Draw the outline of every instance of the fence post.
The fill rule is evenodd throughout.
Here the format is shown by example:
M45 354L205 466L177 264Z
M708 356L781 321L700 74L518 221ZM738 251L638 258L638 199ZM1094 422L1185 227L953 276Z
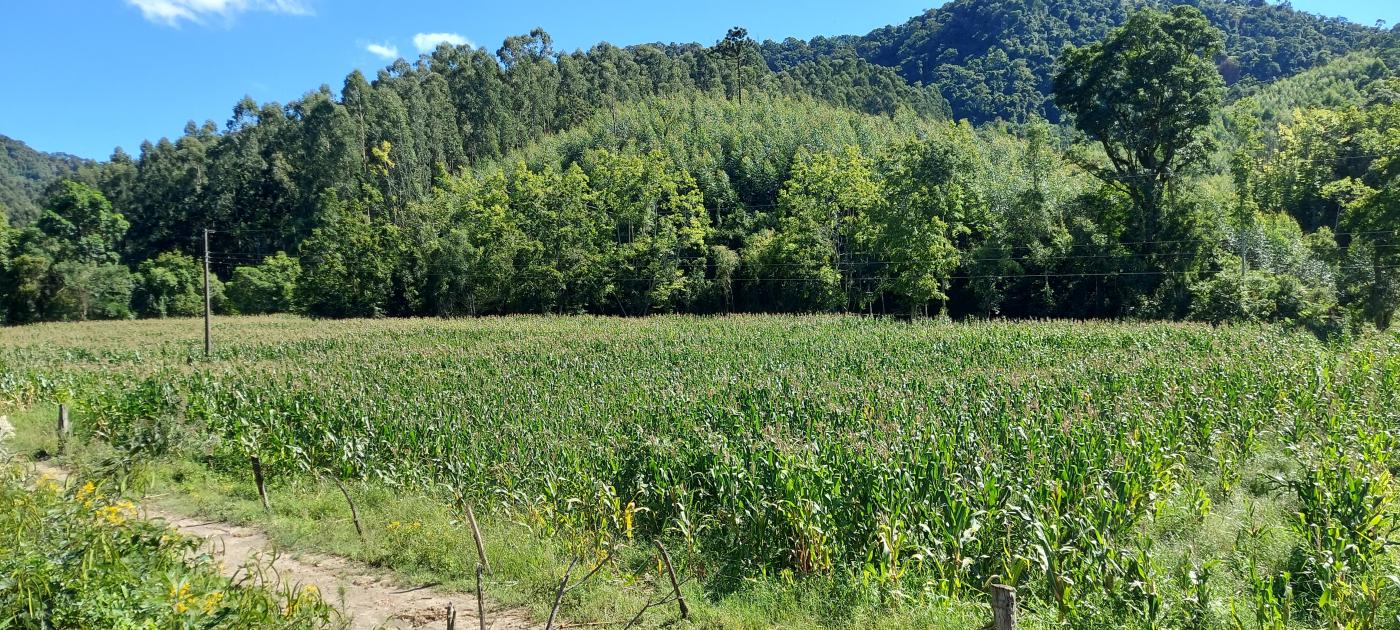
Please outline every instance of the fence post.
M270 507L265 487L263 472L260 460L258 456L250 456L251 465L254 475L254 479L262 506L265 512L270 516Z
M484 606L484 602L482 580L484 568L478 564L476 571L476 592L478 615L480 630L488 630L486 615Z
M352 521L358 536L362 543L367 542L361 523L357 508L347 489L338 476L331 476L334 482L342 493L348 504L352 517Z
M463 502L473 536L478 556L479 564L487 573L491 572L484 546L484 542L471 503L464 499Z
M65 449L67 439L70 432L69 414L67 404L60 404L57 425L58 451L61 455Z
M682 594L679 582L670 555L658 538L654 542L660 553L662 559L679 606L680 615L682 619L688 619L689 610Z
M1016 590L1012 587L1001 585L993 585L990 590L991 604L994 619L992 627L996 630L1015 630L1017 614L1016 595Z

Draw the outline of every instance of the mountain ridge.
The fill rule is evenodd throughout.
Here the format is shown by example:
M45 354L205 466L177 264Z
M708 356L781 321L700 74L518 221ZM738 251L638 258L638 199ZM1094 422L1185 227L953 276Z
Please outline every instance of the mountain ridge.
M0 206L5 209L6 220L12 225L25 224L37 217L40 212L37 202L47 184L57 178L74 174L83 166L95 163L88 159L64 153L50 153L37 150L20 140L0 134Z
M910 83L936 86L950 104L955 117L981 123L999 119L1019 121L1032 114L1058 121L1059 113L1049 101L1050 77L1056 56L1068 45L1081 46L1102 38L1136 9L1184 4L1198 7L1226 36L1226 52L1218 61L1223 75L1230 84L1251 80L1265 82L1293 75L1363 46L1379 29L1293 9L1290 5L1248 0L954 0L901 23L876 29L867 34L764 42L762 51L771 68L783 68L846 50L877 65L895 69Z

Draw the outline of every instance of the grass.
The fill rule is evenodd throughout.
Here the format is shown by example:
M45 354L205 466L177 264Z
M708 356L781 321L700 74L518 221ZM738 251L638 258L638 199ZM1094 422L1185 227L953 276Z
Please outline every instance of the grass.
M201 515L262 524L288 548L334 552L397 570L407 580L470 587L476 553L457 498L476 505L494 570L486 590L495 600L545 617L570 557L587 566L606 556L606 568L564 602L569 620L595 622L626 619L669 586L660 578L650 541L663 539L679 562L696 623L703 627L977 627L989 618L982 591L993 580L1019 587L1027 627L1399 627L1397 567L1393 528L1400 366L1400 341L1380 335L1341 347L1277 329L1161 324L1061 323L911 324L849 317L538 318L316 322L291 318L220 319L212 362L199 356L200 328L187 321L46 325L0 332L0 397L24 407L66 399L75 406L75 460ZM249 454L260 456L271 472L272 517L263 516L246 467ZM46 450L51 408L20 421L23 449ZM359 541L332 476L346 481L361 509L368 540ZM651 610L648 626L675 621L674 605Z

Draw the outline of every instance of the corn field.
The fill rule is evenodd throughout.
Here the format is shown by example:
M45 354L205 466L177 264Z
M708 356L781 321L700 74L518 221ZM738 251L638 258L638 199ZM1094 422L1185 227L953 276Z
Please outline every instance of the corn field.
M537 318L323 322L285 318L241 318L217 322L215 355L204 360L197 323L185 321L41 325L0 331L0 398L14 405L64 401L79 411L78 438L105 442L135 457L198 457L216 470L240 471L257 455L273 479L316 474L416 491L444 491L489 512L527 523L537 534L603 545L641 545L664 538L713 594L743 589L750 580L841 580L874 588L894 607L946 598L978 600L992 582L1015 586L1034 617L1076 627L1400 628L1399 554L1400 338L1379 335L1340 347L1274 328L1152 324L892 322L850 317L755 316L723 318Z

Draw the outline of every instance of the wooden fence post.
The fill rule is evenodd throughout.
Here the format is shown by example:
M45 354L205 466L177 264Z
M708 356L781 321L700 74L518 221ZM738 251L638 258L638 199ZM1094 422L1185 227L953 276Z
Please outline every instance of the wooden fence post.
M476 593L479 624L480 630L488 630L484 602L482 582L484 568L478 564L476 571Z
M678 579L671 558L669 554L659 539L654 541L660 553L669 577L676 598L677 598L680 614L682 619L687 619L689 611L686 603L683 597Z
M254 475L254 479L262 506L265 512L270 516L270 507L266 491L262 467L259 457L255 456L250 456L251 465Z
M479 565L488 573L490 573L490 567L484 547L484 543L471 503L463 499L463 503L472 532L479 560Z
M993 585L990 590L991 604L994 619L992 627L996 630L1015 630L1017 615L1016 590L1012 587L1001 585Z
M60 403L57 423L58 451L61 455L65 448L70 429L68 406Z

